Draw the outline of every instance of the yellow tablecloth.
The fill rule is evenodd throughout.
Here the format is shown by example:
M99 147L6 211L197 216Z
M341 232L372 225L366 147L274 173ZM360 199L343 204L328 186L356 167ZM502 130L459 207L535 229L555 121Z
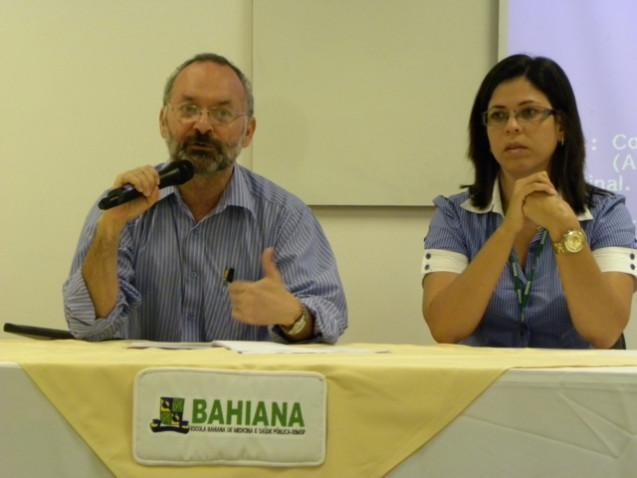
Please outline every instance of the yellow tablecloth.
M447 345L427 346L360 344L359 347L390 349L390 353L363 355L351 354L299 355L242 355L219 348L192 350L127 349L127 342L88 343L77 341L46 341L0 340L0 361L18 362L44 394L117 477L209 477L213 476L254 477L374 477L384 475L424 444L456 417L507 369L519 367L608 366L637 366L637 354L629 351L568 351L525 349L492 349ZM134 462L132 456L131 431L133 382L137 373L146 367L177 366L240 370L307 370L324 374L328 383L328 432L326 461L321 467L297 469L238 467L147 467Z

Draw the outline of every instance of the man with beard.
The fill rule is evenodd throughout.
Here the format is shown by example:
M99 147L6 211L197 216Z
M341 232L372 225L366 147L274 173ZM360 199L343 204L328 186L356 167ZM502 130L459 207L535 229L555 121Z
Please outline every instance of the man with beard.
M181 186L170 186L159 190L159 174L153 166L143 166L121 174L115 179L114 188L129 184L142 194L139 198L102 212L94 206L86 220L64 290L65 316L73 336L90 340L124 338L169 341L253 340L318 341L334 343L347 327L345 298L332 251L321 228L308 207L297 198L266 179L235 163L240 151L251 143L256 126L251 86L244 74L224 57L209 53L195 56L180 65L166 83L160 118L160 131L167 144L171 161L186 159L194 165L195 177Z

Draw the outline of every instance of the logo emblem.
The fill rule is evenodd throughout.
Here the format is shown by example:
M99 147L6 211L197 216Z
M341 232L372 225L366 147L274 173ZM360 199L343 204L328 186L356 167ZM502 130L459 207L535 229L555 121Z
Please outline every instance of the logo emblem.
M172 431L184 434L188 433L190 430L189 422L183 419L185 398L167 397L160 397L160 403L159 418L153 419L149 426L154 433L159 432Z

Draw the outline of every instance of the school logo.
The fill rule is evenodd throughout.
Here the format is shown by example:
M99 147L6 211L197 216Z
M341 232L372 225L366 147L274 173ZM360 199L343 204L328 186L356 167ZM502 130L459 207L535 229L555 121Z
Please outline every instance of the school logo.
M154 433L158 432L173 431L178 433L187 434L190 430L189 422L183 419L185 398L167 397L160 397L160 403L159 418L153 419L149 426Z

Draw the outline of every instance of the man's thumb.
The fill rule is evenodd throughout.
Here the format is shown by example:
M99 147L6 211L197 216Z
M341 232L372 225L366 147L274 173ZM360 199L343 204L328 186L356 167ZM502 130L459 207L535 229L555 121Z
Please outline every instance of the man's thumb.
M276 265L274 257L274 249L270 247L266 248L262 255L262 267L265 277L275 280L279 282L283 282L282 277Z

